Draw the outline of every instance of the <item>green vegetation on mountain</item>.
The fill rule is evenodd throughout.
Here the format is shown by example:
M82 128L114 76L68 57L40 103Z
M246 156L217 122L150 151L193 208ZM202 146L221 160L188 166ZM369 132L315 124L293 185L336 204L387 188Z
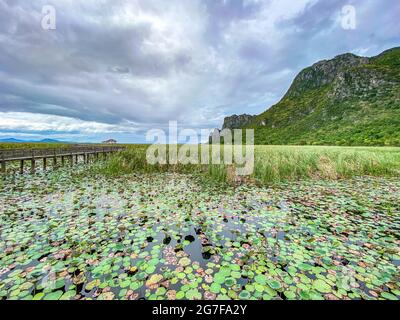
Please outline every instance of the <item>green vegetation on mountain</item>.
M255 128L255 144L288 144L311 145L339 145L364 146L381 145L400 146L400 47L388 50L373 58L359 57L353 54L346 54L338 56L331 60L319 62L310 67L303 70L295 79L291 87L281 101L263 113L255 117L252 124L243 126L247 128Z

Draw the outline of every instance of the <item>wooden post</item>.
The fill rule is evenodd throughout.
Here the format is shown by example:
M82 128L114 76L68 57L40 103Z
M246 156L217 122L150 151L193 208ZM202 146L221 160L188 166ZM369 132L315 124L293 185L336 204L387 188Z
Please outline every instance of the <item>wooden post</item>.
M56 150L54 150L53 165L53 166L55 169L57 165L57 161Z
M3 157L3 158L1 162L1 170L3 174L6 174L6 162L4 158L4 154Z
M47 165L47 159L45 156L43 159L43 170L46 171Z
M70 158L70 165L73 166L73 156L71 153Z
M2 151L1 158L1 172L5 174L6 172L6 165L4 153Z
M35 172L35 160L34 156L32 156L31 163L31 173L34 174Z
M20 162L20 174L23 174L24 172L24 162L23 158Z
M76 155L75 158L75 163L78 164L78 155Z

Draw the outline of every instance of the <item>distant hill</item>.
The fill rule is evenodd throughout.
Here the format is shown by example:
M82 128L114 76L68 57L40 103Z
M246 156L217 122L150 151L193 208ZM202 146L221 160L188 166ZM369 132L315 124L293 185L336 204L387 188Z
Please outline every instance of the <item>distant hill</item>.
M43 139L37 142L46 143L66 143L63 141L61 141L53 139Z
M23 140L12 138L8 138L6 139L0 139L0 142L7 143L68 143L70 142L61 141L53 139L32 140Z
M25 141L13 138L7 138L5 139L0 139L0 142L15 143L20 143Z
M290 88L281 101L260 115L250 117L246 115L242 117L235 116L226 118L224 123L235 123L234 127L255 128L255 140L257 144L299 144L322 145L400 145L400 47L385 51L377 56L370 58L357 56L349 53L338 56L331 60L321 61L301 71L294 80ZM237 121L244 120L241 124Z

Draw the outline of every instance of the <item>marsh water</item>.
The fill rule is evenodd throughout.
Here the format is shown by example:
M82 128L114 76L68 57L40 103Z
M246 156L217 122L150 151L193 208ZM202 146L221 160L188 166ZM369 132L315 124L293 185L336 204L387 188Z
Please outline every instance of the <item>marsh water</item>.
M264 187L245 185L236 187L207 183L197 176L172 174L150 175L131 175L115 179L74 174L69 168L52 173L40 173L33 177L29 175L19 176L3 184L0 195L0 299L271 299L400 299L400 182L395 179L371 178L367 177L344 181L305 181L285 183Z

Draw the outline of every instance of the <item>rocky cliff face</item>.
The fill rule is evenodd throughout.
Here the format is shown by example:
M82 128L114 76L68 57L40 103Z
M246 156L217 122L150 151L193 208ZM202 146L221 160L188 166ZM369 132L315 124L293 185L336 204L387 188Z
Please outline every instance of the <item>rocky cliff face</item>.
M255 116L244 114L242 115L235 115L228 117L224 118L224 123L222 129L238 129L248 125L255 119Z
M363 57L359 57L353 54L348 53L346 54L340 55L331 60L324 60L317 63L312 66L301 71L294 81L284 98L294 98L300 96L308 90L319 88L334 82L337 77L341 76L345 70L362 65L368 64L370 58Z
M237 116L229 117L225 120L224 127L241 128L247 127L256 129L255 134L256 144L318 144L341 145L400 145L400 48L392 48L375 57L360 57L350 53L341 55L329 60L321 61L301 71L294 80L290 88L281 101L258 116Z

